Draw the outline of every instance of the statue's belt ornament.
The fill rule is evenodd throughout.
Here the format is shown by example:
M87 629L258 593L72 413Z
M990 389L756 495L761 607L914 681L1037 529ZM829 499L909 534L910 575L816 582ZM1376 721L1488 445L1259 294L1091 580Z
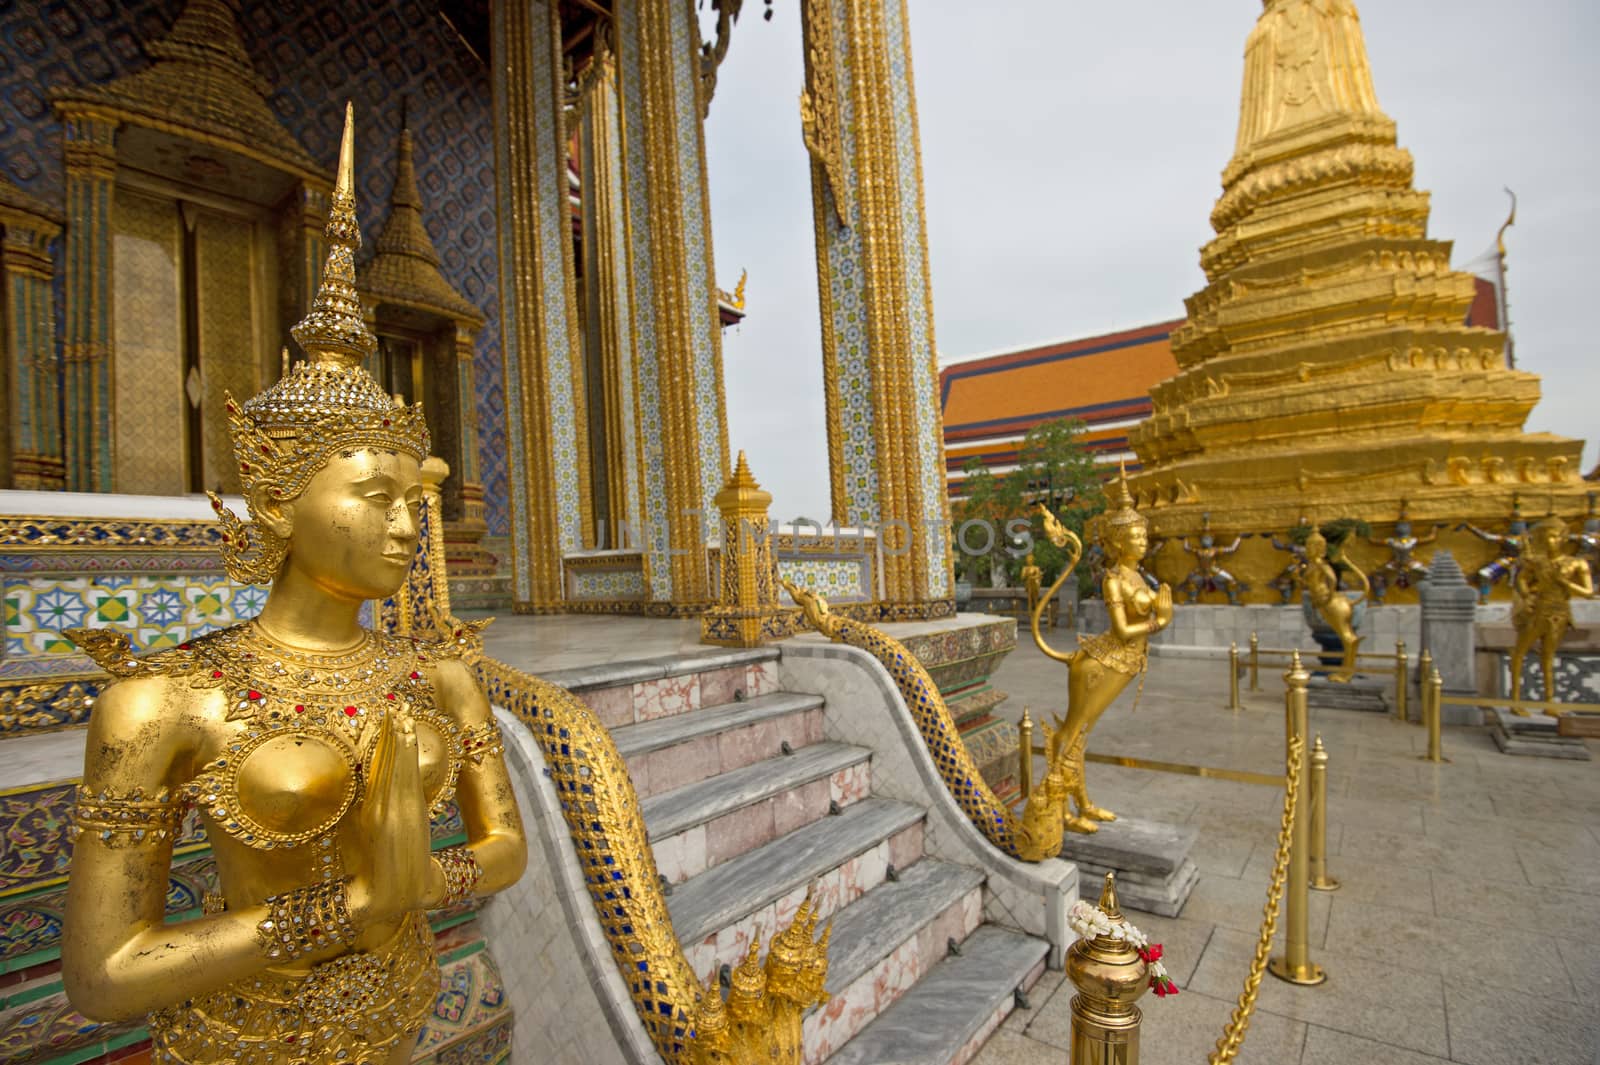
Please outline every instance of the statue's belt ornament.
M271 969L253 978L151 1014L149 1022L155 1062L187 1065L227 1060L243 1065L378 1065L388 1060L399 1040L409 1034L432 1007L439 991L439 975L431 931L422 913L412 913L389 942L374 950L347 954L303 972Z

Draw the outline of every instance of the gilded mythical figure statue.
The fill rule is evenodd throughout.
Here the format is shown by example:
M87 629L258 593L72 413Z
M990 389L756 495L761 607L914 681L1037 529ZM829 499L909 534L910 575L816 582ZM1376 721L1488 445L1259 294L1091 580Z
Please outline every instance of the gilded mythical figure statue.
M1034 556L1031 552L1026 556L1025 563L1021 570L1020 575L1028 597L1027 603L1029 612L1032 612L1040 597L1040 591L1043 573L1041 569L1036 565Z
M1491 533L1466 522L1456 525L1457 531L1467 530L1481 539L1496 546L1496 554L1494 558L1476 571L1473 579L1478 588L1480 602L1487 602L1494 585L1501 580L1511 576L1526 545L1528 526L1521 516L1520 504L1514 500L1512 514L1507 533L1503 535Z
M1292 558L1283 570L1268 585L1279 591L1282 603L1288 605L1299 588L1300 577L1304 569L1306 557L1303 544L1297 541L1297 536L1303 536L1302 530L1310 530L1311 524L1306 515L1301 515L1295 527L1288 531L1286 540L1280 541L1274 533L1266 533L1273 548L1279 551L1288 553Z
M1572 534L1569 538L1579 558L1585 561L1589 569L1592 581L1600 575L1596 573L1600 568L1600 516L1596 512L1596 503L1600 493L1591 492L1587 494L1588 508L1581 532Z
M1410 587L1413 583L1427 580L1428 566L1412 555L1416 548L1436 542L1439 528L1437 522L1429 534L1420 538L1415 535L1406 514L1406 504L1403 500L1392 535L1383 539L1368 537L1368 542L1375 546L1389 548L1390 555L1372 576L1372 593L1375 604L1382 604L1389 587Z
M1164 583L1152 592L1138 570L1148 548L1147 522L1134 506L1123 469L1111 495L1109 511L1099 516L1098 535L1108 563L1101 587L1111 625L1107 633L1080 635L1077 650L1067 653L1057 651L1043 640L1036 611L1031 622L1034 641L1045 655L1068 666L1068 711L1047 743L1049 766L1063 766L1067 789L1077 810L1065 820L1067 829L1085 834L1098 831L1098 822L1115 820L1115 814L1092 803L1087 796L1083 755L1088 737L1097 721L1136 676L1141 679L1147 666L1147 639L1171 623L1173 615L1172 589ZM1071 535L1042 504L1037 505L1048 537L1062 547ZM1054 595L1066 573L1045 594Z
M1354 630L1355 606L1370 593L1370 585L1364 573L1347 558L1341 560L1348 572L1354 575L1361 587L1353 596L1347 596L1339 587L1339 573L1328 556L1327 541L1320 531L1314 529L1305 541L1306 560L1301 576L1301 582L1312 604L1324 621L1339 637L1344 654L1340 668L1329 676L1331 681L1348 682L1354 675L1357 655L1362 638Z
M1179 585L1185 591L1187 603L1196 603L1205 591L1220 591L1225 593L1230 604L1237 604L1240 592L1248 589L1233 575L1220 565L1220 560L1235 553L1242 543L1243 535L1237 535L1232 544L1226 547L1218 547L1210 530L1210 515L1202 515L1202 529L1198 546L1192 546L1186 536L1181 542L1182 549L1195 557L1195 567Z
M73 634L113 677L92 712L78 805L62 954L64 987L75 1008L92 1019L147 1021L158 1062L395 1065L407 1061L440 987L427 910L507 887L525 868L525 840L490 706L456 645L374 634L358 622L363 602L392 595L403 583L417 547L422 463L430 448L422 410L392 401L360 365L375 346L354 288L353 253L359 241L354 205L351 120L348 112L327 229L328 257L314 307L293 332L309 359L248 403L227 402L232 440L251 519L243 523L212 498L225 527L224 559L234 580L272 585L259 617L143 658L130 657L127 637L100 629ZM198 811L215 855L219 887L200 918L164 924L172 845L189 810ZM469 842L430 855L429 816L455 798Z
M1539 642L1545 700L1555 700L1554 658L1562 638L1572 623L1570 601L1573 596L1593 597L1595 585L1588 565L1584 560L1567 553L1568 530L1561 518L1549 517L1536 524L1528 538L1526 553L1522 557L1513 580L1513 602L1512 619L1516 629L1516 639L1511 658L1511 698L1520 699L1523 661L1535 641ZM1514 710L1525 717L1526 710Z

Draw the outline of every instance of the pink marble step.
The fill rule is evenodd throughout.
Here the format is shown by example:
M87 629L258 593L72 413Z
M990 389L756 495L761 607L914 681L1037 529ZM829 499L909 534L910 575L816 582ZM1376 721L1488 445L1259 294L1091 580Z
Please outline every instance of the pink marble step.
M824 741L646 799L641 804L658 870L673 885L828 815L831 802L843 807L868 796L871 782L870 749Z
M826 989L831 999L805 1018L804 1041L807 1065L826 1059L898 999L948 954L949 941L964 942L982 923L983 875L980 871L927 858L898 873L898 880L884 883L841 912L835 919Z
M778 692L674 717L657 719L612 729L612 736L627 763L636 792L642 800L780 755L784 742L796 750L823 739L823 701L819 696Z
M743 961L753 936L765 941L791 922L811 882L816 884L816 910L825 921L883 882L889 865L907 868L922 856L924 811L911 805L881 798L869 798L746 853L682 882L667 900L674 926L693 969L702 981L722 965Z
M607 726L613 728L660 719L772 693L778 690L776 661L766 660L653 676L646 679L628 679L637 670L617 669L618 682L609 684L591 681L573 689ZM683 665L692 665L694 659L687 659Z

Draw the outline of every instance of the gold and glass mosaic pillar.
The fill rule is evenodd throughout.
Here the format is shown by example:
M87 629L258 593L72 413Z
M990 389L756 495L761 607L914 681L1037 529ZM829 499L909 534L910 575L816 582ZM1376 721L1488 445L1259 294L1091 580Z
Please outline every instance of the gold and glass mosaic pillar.
M453 330L456 379L458 426L457 448L453 457L460 496L460 512L459 527L468 532L474 544L487 530L484 487L481 480L477 415L477 391L474 361L476 329L458 323Z
M802 102L802 133L811 156L833 516L840 524L876 526L884 555L879 594L888 618L939 616L952 611L948 511L943 474L942 432L924 219L921 166L906 6L902 0L807 0L802 4L807 82Z
M0 276L4 282L4 354L7 360L3 378L8 391L0 408L9 427L0 440L0 486L22 489L60 489L65 485L61 445L53 299L51 291L54 266L48 247L61 231L60 224L13 186L0 181Z
M493 95L496 118L496 180L511 499L514 609L521 614L551 612L561 609L563 554L585 548L590 534L587 444L583 405L584 383L575 305L560 26L555 2L527 0L492 6Z
M591 451L597 498L604 492L604 523L597 512L597 546L619 549L639 540L642 469L636 431L638 414L634 378L635 358L628 266L627 221L622 153L620 104L614 55L602 48L580 88L579 123L586 323L591 348L589 365L597 367L597 380L591 380L591 413L598 408L600 425L591 427L591 439L600 441Z
M116 121L87 111L63 114L66 222L63 396L66 486L70 491L114 491L112 354L111 253Z
M623 178L635 372L641 502L639 527L647 531L644 547L645 587L651 611L684 612L702 609L712 601L706 545L716 522L714 498L729 470L720 340L710 234L702 119L704 109L698 26L691 0L642 0L617 6L615 20L616 54L620 77Z

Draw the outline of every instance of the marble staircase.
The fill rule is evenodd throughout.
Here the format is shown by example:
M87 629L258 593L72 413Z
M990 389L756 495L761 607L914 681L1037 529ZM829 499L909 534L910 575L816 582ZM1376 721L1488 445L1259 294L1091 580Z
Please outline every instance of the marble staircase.
M831 999L806 1017L806 1064L914 1062L955 1065L966 1061L1013 1007L1016 991L1031 986L1045 968L1046 941L984 922L985 872L925 854L925 808L873 792L873 749L828 738L822 697L778 689L778 648L715 651L554 672L546 676L581 696L609 728L633 778L676 933L698 979L744 960L753 937L765 943L792 919L809 885L814 884L820 917L833 922L827 990Z

